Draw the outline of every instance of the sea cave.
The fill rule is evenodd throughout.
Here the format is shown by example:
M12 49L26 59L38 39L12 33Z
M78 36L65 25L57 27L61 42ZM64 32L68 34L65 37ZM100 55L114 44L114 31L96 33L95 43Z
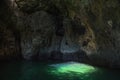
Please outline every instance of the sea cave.
M120 43L120 4L120 0L1 0L0 3L0 66L0 80L120 80Z

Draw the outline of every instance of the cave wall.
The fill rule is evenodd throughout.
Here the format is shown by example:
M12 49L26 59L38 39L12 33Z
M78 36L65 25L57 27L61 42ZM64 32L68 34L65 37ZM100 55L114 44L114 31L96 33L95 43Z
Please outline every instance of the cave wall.
M15 25L16 20L15 22L16 18L14 17L16 17L14 13L14 11L12 7L12 2L7 0L1 0L0 5L0 60L8 60L17 59L21 57L20 44L20 39L19 30L18 30L15 28L16 24Z
M12 34L15 39L14 43L18 46L18 50L16 51L21 52L21 53L23 57L24 58L28 60L33 59L53 59L58 60L56 59L63 60L78 60L76 61L86 60L90 63L105 66L109 66L114 67L115 65L120 66L120 49L119 51L120 43L120 35L119 37L120 32L119 28L120 24L120 1L118 0L64 0L10 0L3 2L8 5L6 6L2 4L0 6L2 6L0 9L1 11L0 15L2 23L9 27L5 28L6 29L11 30L11 36ZM5 12L2 7L6 8ZM1 37L0 40L4 39L5 38ZM19 35L14 35L17 34Z

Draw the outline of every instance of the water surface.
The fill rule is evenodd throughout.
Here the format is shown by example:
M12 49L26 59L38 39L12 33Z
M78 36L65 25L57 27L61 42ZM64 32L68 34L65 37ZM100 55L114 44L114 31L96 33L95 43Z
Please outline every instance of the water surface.
M43 62L45 63L37 62L10 62L8 63L1 63L0 66L0 80L120 80L120 72L119 70L105 69L92 66L85 64L74 62L59 63Z

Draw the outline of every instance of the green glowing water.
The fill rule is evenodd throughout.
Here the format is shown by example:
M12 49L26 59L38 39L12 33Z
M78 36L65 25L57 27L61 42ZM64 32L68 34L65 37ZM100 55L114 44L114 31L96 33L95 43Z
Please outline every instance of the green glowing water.
M99 68L95 67L85 64L74 62L59 63L55 63L47 62L49 63L32 62L11 62L9 63L1 63L0 66L0 80L120 80L120 71L118 70L114 70Z
M56 68L57 69L52 71L56 73L58 73L56 72L64 74L65 73L74 72L78 74L87 74L95 71L98 69L96 69L92 66L85 64L74 62L68 62L64 63L56 64L51 65L51 66Z

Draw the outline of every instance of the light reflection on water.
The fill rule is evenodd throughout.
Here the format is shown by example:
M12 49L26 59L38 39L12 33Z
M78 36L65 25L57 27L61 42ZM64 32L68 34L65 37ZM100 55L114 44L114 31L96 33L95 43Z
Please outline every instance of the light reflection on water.
M50 65L51 66L57 69L52 71L53 72L66 73L72 72L80 74L84 74L91 73L97 71L97 68L94 67L89 65L76 62L65 62L67 63L63 63Z
M89 74L96 72L97 70L98 69L94 67L86 64L75 62L67 62L65 63L53 64L49 66L54 67L50 70L48 70L52 73L51 74L58 76L60 79L64 79L60 77L63 76L64 76L65 79L72 80L77 80L75 79L80 80L87 80L88 77L89 79L90 80L89 76L91 75Z
M57 64L59 63L54 63L54 64L49 62L49 63L32 62L13 62L9 63L1 63L0 70L0 80L120 80L120 71L118 70L108 70L100 68L95 67L85 64L74 62L61 63Z

